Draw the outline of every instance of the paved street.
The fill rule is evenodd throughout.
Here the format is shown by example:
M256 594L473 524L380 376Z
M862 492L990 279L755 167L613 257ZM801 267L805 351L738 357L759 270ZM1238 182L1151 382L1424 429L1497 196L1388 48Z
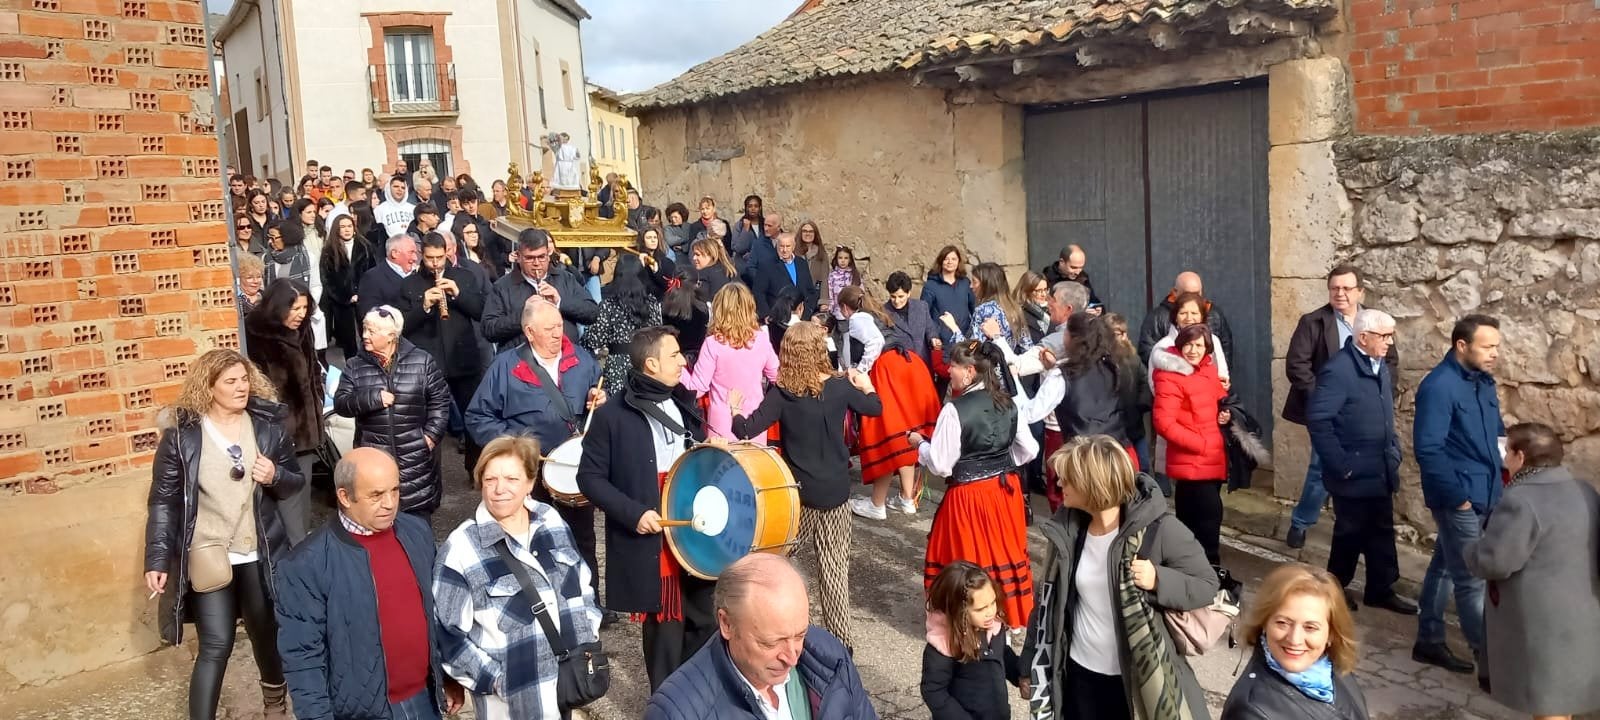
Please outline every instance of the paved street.
M923 545L939 493L931 489L923 511L914 517L892 513L884 523L856 519L851 588L857 638L856 659L880 714L887 719L928 718L918 693L923 634L920 573ZM1414 664L1408 656L1416 622L1383 611L1363 610L1357 614L1362 644L1360 676L1374 720L1484 720L1516 717L1481 694L1472 678ZM149 658L0 699L0 717L24 719L135 718L154 720L182 719L193 641L189 647L164 651ZM610 695L591 709L590 717L599 720L630 720L642 716L646 695L637 625L621 624L608 630L603 638L613 657L613 685ZM253 666L242 631L224 694L223 718L258 718L260 713ZM1216 714L1242 662L1239 650L1222 650L1193 662ZM447 502L436 517L440 537L476 507L476 495L469 488L456 454L447 456ZM1283 557L1234 538L1226 538L1225 563L1251 589ZM1024 703L1013 698L1014 717L1023 717ZM1042 558L1042 540L1032 537L1036 560Z

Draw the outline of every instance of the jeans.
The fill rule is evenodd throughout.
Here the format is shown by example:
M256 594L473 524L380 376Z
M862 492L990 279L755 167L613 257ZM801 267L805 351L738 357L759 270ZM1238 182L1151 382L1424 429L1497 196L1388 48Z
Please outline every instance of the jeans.
M1151 452L1148 436L1144 436L1133 442L1133 446L1138 459L1140 469L1144 472L1154 475L1159 474L1151 463Z
M1299 500L1291 515L1292 528L1300 530L1306 530L1315 525L1319 519L1328 495L1322 479L1322 470L1319 457L1313 448Z
M597 303L601 301L601 280L599 276L590 276L585 282L585 288L593 300Z
M1463 549L1481 538L1482 529L1480 516L1472 509L1431 510L1438 527L1438 537L1433 555L1425 575L1419 600L1420 610L1417 644L1443 644L1446 631L1444 616L1453 584L1456 607L1463 633L1476 656L1482 658L1485 646L1484 607L1485 582L1470 573L1464 561Z
M438 720L441 716L434 702L432 692L425 689L405 700L390 704L390 711L392 720Z
M233 580L229 585L208 593L189 592L187 602L193 611L198 638L198 651L190 682L188 703L190 720L211 720L215 718L226 667L234 645L237 619L242 619L251 643L255 661L263 684L282 685L285 681L277 648L277 625L272 604L263 581L262 569L257 561L233 566Z

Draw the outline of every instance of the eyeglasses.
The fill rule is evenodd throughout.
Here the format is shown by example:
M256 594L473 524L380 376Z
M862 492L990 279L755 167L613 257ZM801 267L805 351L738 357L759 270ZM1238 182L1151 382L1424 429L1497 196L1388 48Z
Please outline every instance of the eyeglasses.
M242 448L238 445L232 445L226 449L234 466L230 469L230 476L233 480L238 481L242 480L245 476L245 470L242 460Z
M1353 293L1360 290L1360 286L1329 286L1328 291L1332 294L1336 295Z
M1395 339L1395 332L1384 333L1380 333L1373 331L1364 331L1363 334L1367 334L1375 336L1385 342L1393 342Z

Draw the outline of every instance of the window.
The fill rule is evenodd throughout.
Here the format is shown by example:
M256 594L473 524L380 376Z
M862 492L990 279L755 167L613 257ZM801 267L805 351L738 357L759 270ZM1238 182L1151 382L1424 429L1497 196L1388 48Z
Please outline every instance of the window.
M261 69L257 69L254 74L257 108L257 119L261 120L266 118L269 112L270 102L270 98L268 92L268 87L266 83Z
M619 129L619 135L621 139L619 146L620 155L619 156L620 160L625 161L627 160L627 143L626 130Z
M535 78L537 85L537 93L541 123L541 126L548 128L549 124L546 106L545 94L542 76L542 54L536 42L534 53L535 69L534 67Z
M618 128L613 126L611 129L610 138L613 158L617 156L619 146L618 135Z
M398 145L398 152L411 169L421 168L421 161L425 156L429 161L437 179L451 174L451 147L447 141L432 139L402 141Z
M386 34L388 91L391 103L437 102L439 98L438 66L435 62L434 38L430 30L406 29Z
M565 107L569 110L575 109L571 78L571 73L567 62L563 60L560 63L560 70Z
M605 133L605 126L603 122L597 122L596 132L598 137L603 137ZM603 143L600 143L596 153L601 159L607 157Z

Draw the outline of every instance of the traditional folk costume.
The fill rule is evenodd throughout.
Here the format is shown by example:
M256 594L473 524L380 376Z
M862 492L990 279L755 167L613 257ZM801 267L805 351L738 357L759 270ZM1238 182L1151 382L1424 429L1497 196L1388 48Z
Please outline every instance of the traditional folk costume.
M884 328L871 313L855 312L849 320L840 355L840 369L853 368L869 375L874 387L880 390L883 407L882 414L875 417L861 417L855 449L860 458L863 483L869 484L904 467L915 466L918 453L905 440L913 431L925 437L930 435L940 411L940 399L927 367L908 345L906 337L890 328Z
M932 473L949 478L949 487L935 515L925 555L924 582L926 591L946 564L963 559L982 567L998 584L1008 627L1025 627L1033 606L1033 579L1029 564L1025 512L1026 497L1018 468L1034 457L1039 449L1027 425L1020 422L1018 407L998 408L980 380L949 401L940 412L931 438L919 447L919 462Z
M585 435L578 473L579 488L588 499L606 515L607 563L605 570L606 608L629 613L643 624L643 652L652 693L717 630L713 604L714 582L692 577L679 566L661 534L639 534L636 529L645 511L660 511L663 487L672 466L694 443L704 439L703 421L694 407L674 397L670 387L634 369L621 396L596 408L589 432ZM650 452L641 443L649 437Z

